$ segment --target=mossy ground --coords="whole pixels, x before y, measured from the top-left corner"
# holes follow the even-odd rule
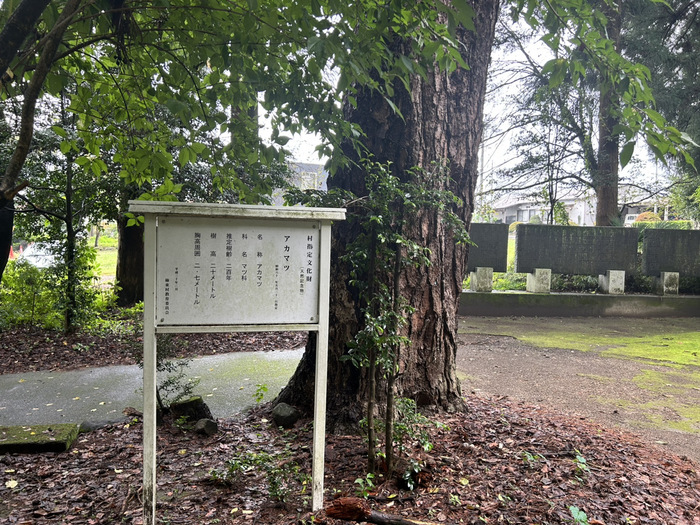
[[[596,353],[601,357],[632,359],[640,362],[640,371],[630,382],[641,394],[641,399],[598,399],[600,403],[632,409],[639,414],[638,425],[700,434],[700,321],[696,318],[651,319],[595,318],[472,318],[461,320],[460,331],[465,332],[510,336],[535,347],[568,349]],[[592,376],[584,370],[575,372],[603,383],[621,381],[615,377]]]

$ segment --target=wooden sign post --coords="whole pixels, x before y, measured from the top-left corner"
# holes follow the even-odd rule
[[[144,230],[145,257],[144,274],[144,343],[143,376],[144,406],[143,437],[144,449],[143,508],[145,525],[155,525],[156,488],[156,333],[254,332],[259,331],[318,331],[316,355],[312,480],[312,511],[323,506],[323,490],[327,372],[331,221],[345,219],[344,209],[130,201],[130,212],[145,217]]]

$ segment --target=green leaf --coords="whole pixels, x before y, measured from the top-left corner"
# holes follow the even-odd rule
[[[72,142],[68,141],[62,141],[60,145],[60,150],[62,154],[66,155],[72,148]]]
[[[180,150],[178,156],[178,161],[181,167],[188,163],[190,158],[189,149],[185,147]]]
[[[64,128],[60,126],[55,125],[51,127],[51,129],[55,134],[64,139],[68,137],[68,134]]]
[[[172,99],[166,100],[165,105],[174,115],[181,116],[189,109],[188,105],[179,100],[170,98]]]
[[[633,154],[635,146],[635,141],[631,141],[626,143],[622,149],[620,153],[620,163],[623,168],[629,163]]]

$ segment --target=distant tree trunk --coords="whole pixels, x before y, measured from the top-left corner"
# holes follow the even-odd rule
[[[614,224],[619,215],[618,204],[619,164],[619,136],[613,133],[614,127],[619,123],[619,119],[616,115],[620,102],[614,86],[604,75],[600,85],[598,163],[593,175],[593,187],[595,188],[597,205],[596,212],[596,226],[610,226]],[[607,32],[609,37],[614,43],[616,51],[620,50],[620,38],[622,18],[620,7],[607,8],[605,13],[608,18]]]
[[[64,316],[64,332],[71,333],[75,331],[75,315],[78,307],[77,292],[76,251],[76,241],[77,233],[74,224],[73,193],[73,166],[74,154],[68,154],[65,164],[66,172],[65,201],[65,216],[64,221],[66,228],[66,249],[65,253],[66,273],[66,290],[65,288],[66,302]],[[64,119],[66,115],[61,115]]]
[[[434,183],[438,189],[449,189],[464,201],[457,213],[466,221],[470,221],[478,169],[478,149],[481,141],[483,104],[490,53],[498,11],[499,0],[489,0],[474,3],[476,33],[459,28],[464,58],[471,69],[459,69],[451,74],[437,71],[430,72],[427,79],[412,78],[410,93],[396,85],[394,101],[405,119],[394,113],[383,98],[367,91],[357,93],[357,110],[347,104],[346,111],[348,120],[358,123],[367,134],[366,146],[377,162],[391,162],[395,175],[407,181],[407,170],[417,165],[431,172],[433,163],[448,162],[447,175]],[[397,396],[413,398],[420,406],[431,405],[445,410],[462,405],[455,366],[457,322],[456,314],[466,263],[466,248],[458,246],[436,212],[419,212],[406,226],[404,234],[430,249],[432,264],[428,267],[405,269],[401,277],[400,291],[416,311],[408,320],[404,333],[412,342],[400,352],[400,376],[396,379]],[[355,426],[362,416],[362,401],[367,389],[366,372],[355,368],[341,357],[361,325],[357,293],[349,284],[349,269],[340,259],[345,249],[358,235],[358,225],[350,220],[334,225],[332,253],[329,358],[329,384],[334,386],[328,393],[329,427],[331,431]],[[308,410],[312,407],[313,347],[310,343],[297,371],[277,399]],[[359,195],[365,195],[364,174],[360,168],[350,168],[339,173],[329,181],[329,186],[348,189]]]
[[[13,230],[14,210],[13,201],[0,198],[0,279],[3,274],[9,258],[12,242]]]
[[[116,273],[116,281],[119,288],[117,302],[119,306],[128,306],[143,300],[144,288],[144,258],[143,225],[127,226],[127,218],[121,213],[117,221],[118,243],[118,249]]]

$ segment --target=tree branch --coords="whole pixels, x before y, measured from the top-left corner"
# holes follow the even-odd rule
[[[5,74],[31,30],[35,26],[41,15],[51,1],[49,0],[23,0],[10,16],[8,20],[0,33],[0,80]]]
[[[45,46],[41,53],[37,67],[25,92],[21,118],[19,138],[15,149],[0,183],[0,193],[5,194],[15,185],[25,161],[31,144],[34,128],[34,116],[36,103],[47,75],[51,68],[57,50],[60,44],[62,37],[71,21],[81,4],[82,0],[68,0],[56,23],[49,33]]]

